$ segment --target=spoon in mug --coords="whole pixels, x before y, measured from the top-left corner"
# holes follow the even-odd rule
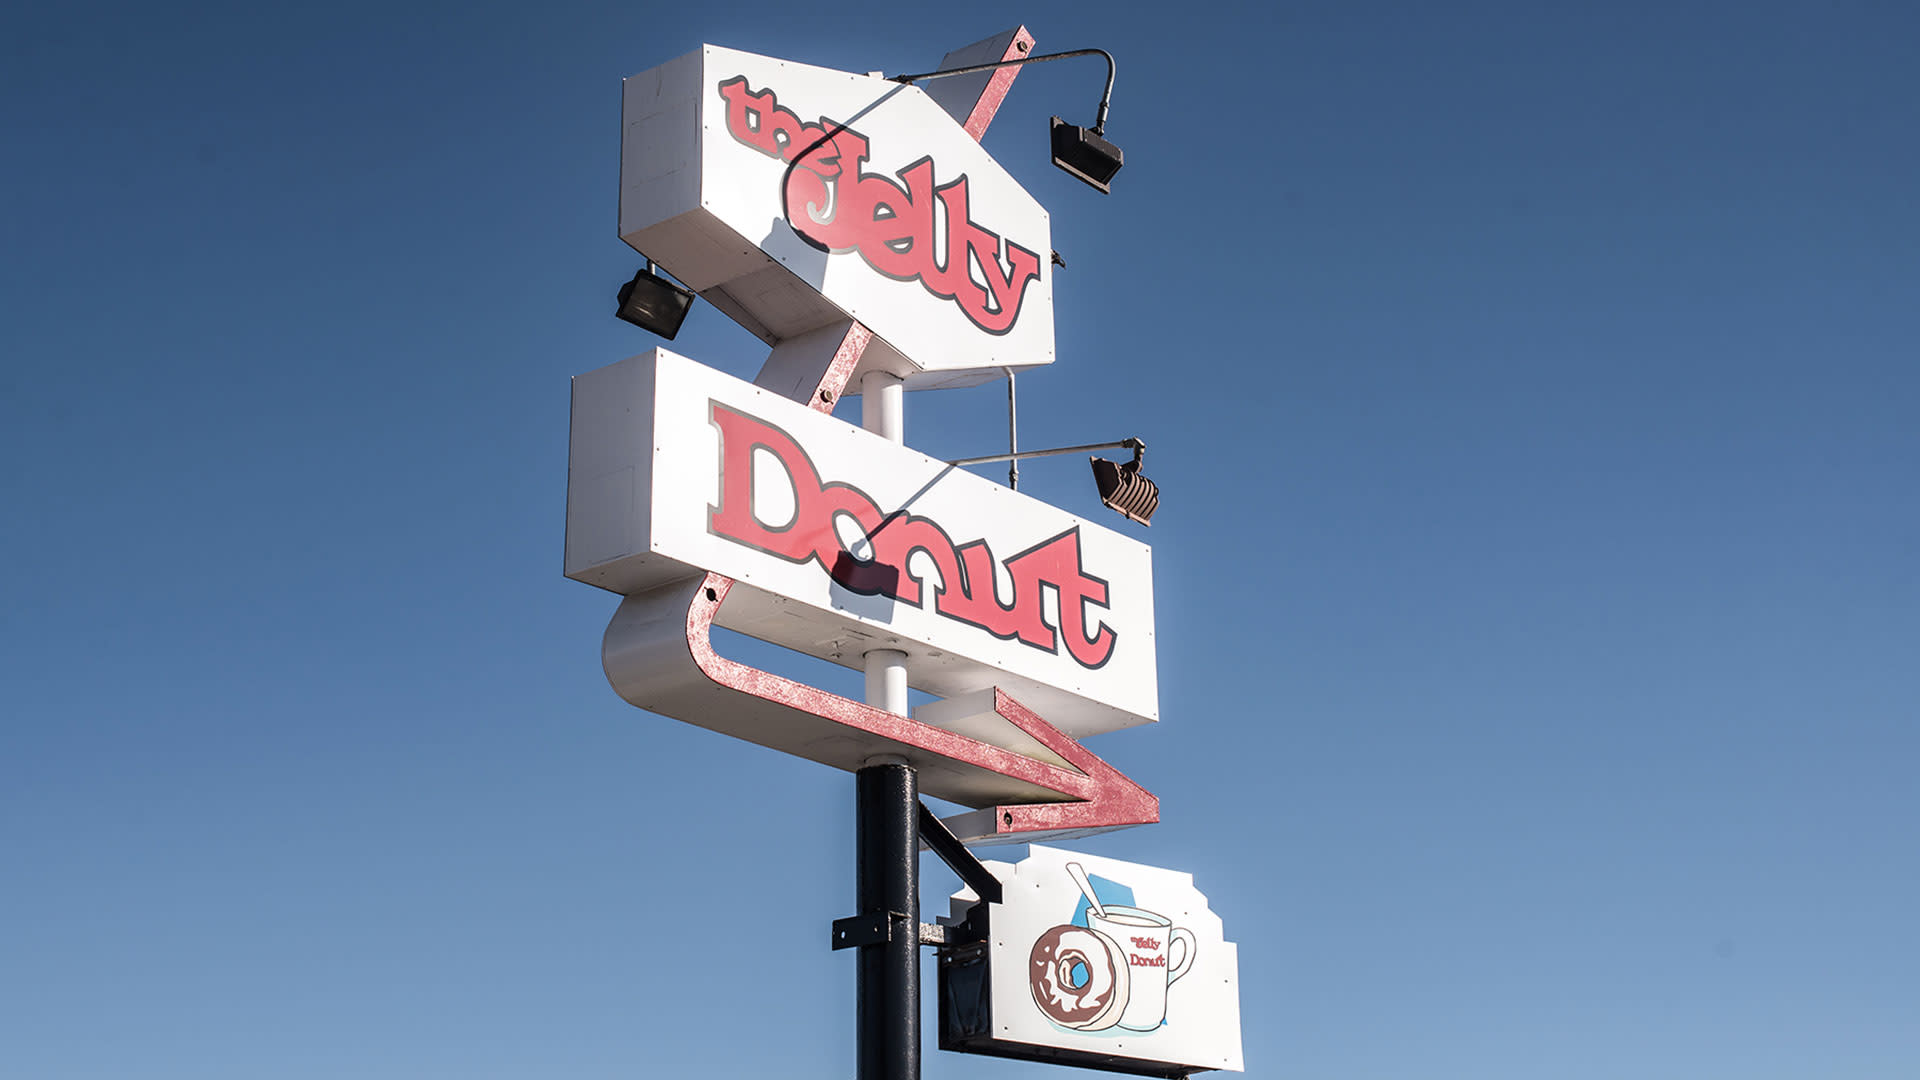
[[[1075,862],[1068,862],[1065,867],[1088,900],[1092,911],[1095,915],[1104,918],[1106,914],[1082,866]]]

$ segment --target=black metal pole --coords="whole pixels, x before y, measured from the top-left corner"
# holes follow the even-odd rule
[[[920,1080],[918,853],[918,797],[916,772],[904,762],[873,763],[856,772],[856,903],[861,914],[885,917],[887,929],[884,939],[858,948],[857,1017],[857,1080]]]

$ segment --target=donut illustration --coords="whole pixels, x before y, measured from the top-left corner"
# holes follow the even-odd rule
[[[1074,925],[1058,925],[1042,933],[1030,952],[1029,977],[1033,999],[1043,1014],[1062,1027],[1088,1031],[1101,1030],[1116,1025],[1128,1003],[1129,974],[1126,956],[1120,945],[1105,933]]]

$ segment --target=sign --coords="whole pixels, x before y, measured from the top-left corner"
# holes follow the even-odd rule
[[[1054,350],[1049,216],[941,105],[917,87],[708,45],[625,81],[619,235],[771,345],[851,317],[875,335],[852,385],[868,370],[889,370],[913,389],[970,385],[1053,361]]]
[[[941,969],[941,1047],[948,1049],[1164,1076],[1180,1076],[1202,1069],[1242,1070],[1236,945],[1225,940],[1222,924],[1188,874],[1035,845],[1018,865],[986,863],[1003,885],[1003,902],[985,905],[985,939],[943,957]],[[953,896],[951,926],[980,928],[978,897],[969,889]]]
[[[1053,326],[1048,215],[977,145],[1017,69],[1006,68],[933,96],[903,84],[709,46],[626,81],[623,96],[620,235],[774,348],[752,386],[662,350],[575,378],[569,463],[566,575],[623,595],[601,647],[609,682],[630,704],[853,772],[880,754],[904,757],[925,794],[973,808],[947,824],[969,843],[1067,837],[1158,820],[1158,800],[1075,740],[1158,719],[1150,556],[1145,545],[832,418],[832,404],[865,373],[892,373],[910,389],[967,385],[1052,361]],[[710,637],[714,624],[859,670],[874,649],[902,652],[908,685],[940,698],[900,715],[719,656]],[[1017,58],[1033,46],[1023,27],[948,55],[957,63]]]
[[[737,581],[716,619],[723,626],[858,670],[868,649],[903,650],[911,686],[962,705],[941,704],[947,714],[992,714],[967,696],[998,687],[1075,739],[1157,720],[1158,706],[1150,550],[1133,539],[662,349],[575,378],[569,463],[566,576],[628,596],[707,570]]]
[[[1146,545],[832,417],[834,402],[864,375],[894,375],[910,389],[969,385],[1053,361],[1048,214],[977,145],[1016,71],[995,69],[932,97],[912,86],[708,46],[625,82],[619,235],[774,348],[752,385],[660,348],[575,378],[571,410],[565,575],[622,595],[601,646],[608,682],[632,705],[860,774],[859,913],[835,923],[835,946],[860,947],[861,1076],[918,1075],[919,945],[941,942],[942,1047],[1161,1076],[1240,1066],[1236,953],[1188,875],[1043,848],[990,872],[956,844],[1063,838],[1158,821],[1158,799],[1082,746],[1080,738],[1159,719],[1151,560]],[[935,699],[903,715],[720,656],[711,641],[715,624],[866,673],[869,699],[902,709],[897,675]],[[895,874],[920,837],[992,901],[963,894],[947,934],[921,924],[912,873]],[[1022,27],[948,55],[957,66],[1018,60],[1034,42]],[[973,809],[934,825],[918,792]]]

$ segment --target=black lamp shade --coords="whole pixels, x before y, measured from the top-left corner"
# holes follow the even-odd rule
[[[1157,485],[1140,474],[1140,464],[1138,460],[1121,464],[1102,458],[1095,457],[1090,459],[1097,490],[1103,504],[1142,525],[1150,525],[1150,519],[1157,509],[1159,498]]]
[[[1052,118],[1051,131],[1053,164],[1105,194],[1110,192],[1109,183],[1123,164],[1124,156],[1119,148],[1093,131],[1063,122],[1058,116]]]
[[[644,268],[630,281],[621,287],[618,293],[617,317],[670,340],[674,338],[688,314],[694,293]]]

